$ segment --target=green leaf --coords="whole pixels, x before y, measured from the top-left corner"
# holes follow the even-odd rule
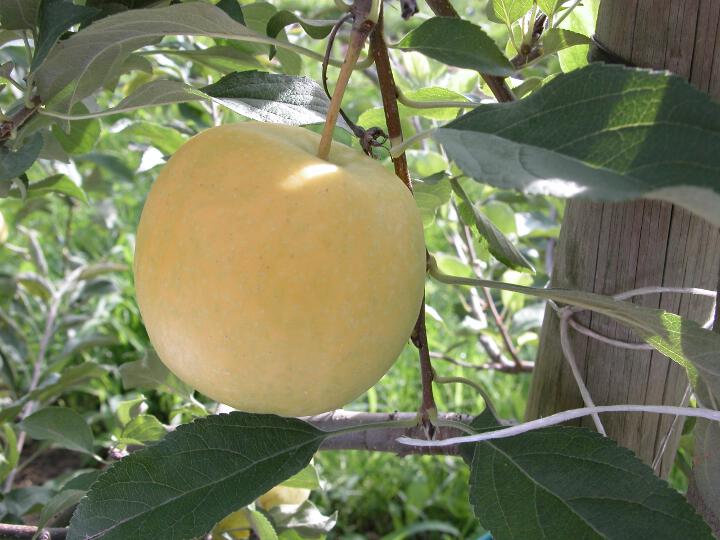
[[[507,24],[508,26],[522,17],[530,10],[533,4],[533,0],[492,0],[493,11],[496,17]]]
[[[156,148],[166,156],[171,155],[189,138],[175,129],[165,126],[148,122],[134,122],[120,132],[132,138],[131,140],[141,143],[147,143]]]
[[[65,152],[71,155],[77,155],[84,154],[92,150],[100,137],[102,126],[98,119],[90,118],[92,119],[79,120],[71,122],[69,132],[64,131],[58,124],[53,125],[51,129],[53,135],[58,141]],[[84,114],[88,112],[87,108],[79,102],[73,109],[74,113],[79,114]]]
[[[323,89],[314,81],[308,78],[268,73],[253,70],[231,73],[215,83],[199,89],[218,103],[242,115],[255,120],[292,125],[323,123],[329,106],[329,101]]]
[[[37,23],[38,12],[41,0],[0,0],[0,23],[5,30],[34,30]]]
[[[574,46],[581,45],[590,45],[591,39],[583,34],[559,28],[551,28],[544,32],[542,39],[543,55],[549,55]]]
[[[245,22],[242,10],[238,0],[221,0],[215,5],[226,13],[234,20],[239,23],[245,25]]]
[[[176,56],[188,59],[194,63],[204,65],[210,68],[224,73],[246,69],[260,68],[264,65],[252,55],[235,47],[229,46],[215,46],[204,49],[179,49],[171,51],[167,50],[162,53],[167,56]]]
[[[167,428],[155,417],[151,415],[139,415],[132,419],[124,428],[121,435],[121,440],[128,444],[155,442],[161,440],[167,433]]]
[[[313,465],[309,464],[305,468],[282,483],[281,486],[312,490],[321,488],[317,471]]]
[[[42,148],[43,140],[40,133],[35,133],[24,141],[23,145],[18,149],[14,151],[10,149],[7,145],[0,145],[0,180],[8,180],[17,177],[26,171],[36,160]]]
[[[267,23],[267,36],[275,38],[285,27],[295,23],[299,24],[308,35],[315,39],[322,39],[328,36],[337,20],[318,20],[301,18],[294,13],[288,10],[281,10],[274,14]]]
[[[146,398],[142,395],[138,396],[138,397],[122,401],[118,405],[115,414],[119,423],[123,426],[127,425],[131,420],[148,408],[145,404]]]
[[[155,445],[134,453],[109,468],[93,486],[86,498],[82,500],[71,521],[68,540],[77,540],[101,537],[105,540],[126,540],[130,538],[151,538],[155,540],[177,540],[200,536],[212,529],[213,525],[235,510],[249,504],[271,488],[305,468],[327,434],[297,419],[234,412],[229,414],[211,416],[180,427]]]
[[[26,397],[32,400],[43,402],[47,401],[64,392],[85,383],[90,380],[98,379],[106,375],[108,371],[107,367],[91,362],[86,362],[81,364],[64,368],[61,375],[53,374],[55,377],[50,376],[45,379],[37,389],[30,393]]]
[[[271,522],[260,512],[256,510],[248,510],[248,516],[254,532],[259,540],[278,540],[277,534]]]
[[[12,425],[5,422],[2,425],[2,432],[0,435],[2,446],[2,454],[0,454],[0,481],[4,481],[10,473],[15,469],[18,464],[20,455],[18,450],[17,441],[17,437]]]
[[[193,393],[193,389],[178,379],[175,375],[170,372],[160,360],[155,352],[148,350],[141,359],[126,363],[120,366],[119,370],[125,389],[157,389],[165,392],[174,393],[189,399]]]
[[[558,11],[564,0],[538,0],[537,3],[540,8],[546,15],[551,16]]]
[[[660,479],[630,451],[619,446],[612,440],[582,428],[554,427],[475,444],[471,463],[470,500],[481,523],[491,531],[496,540],[523,538],[560,538],[609,539],[634,538],[673,539],[679,538],[713,539],[710,530],[683,497]]]
[[[61,193],[83,202],[88,203],[87,196],[83,190],[69,178],[62,174],[56,174],[37,182],[31,183],[29,186],[27,198],[30,199],[44,196],[50,193]]]
[[[527,193],[617,201],[642,197],[667,200],[685,207],[720,226],[720,125],[720,106],[682,79],[668,74],[608,65],[594,64],[557,77],[525,99],[511,103],[482,105],[438,130],[435,135],[448,154],[467,175],[498,187],[519,189]]]
[[[513,67],[489,36],[478,26],[462,19],[446,17],[435,17],[426,21],[406,35],[395,47],[401,50],[416,51],[448,65],[469,69],[497,76],[508,76],[514,72]]]
[[[490,253],[507,266],[514,269],[524,269],[533,272],[535,271],[533,266],[494,224],[484,215],[479,211],[469,198],[458,181],[452,178],[450,182],[453,190],[456,194],[469,208],[472,212],[474,222],[477,230],[481,237],[487,242]]]
[[[68,29],[75,25],[87,22],[101,11],[91,7],[76,5],[67,0],[41,0],[38,18],[38,24],[39,28],[38,37],[30,68],[32,72],[41,65],[56,42]]]
[[[591,37],[595,31],[599,8],[600,0],[584,0],[581,4],[577,5],[561,24],[561,28]],[[588,64],[589,45],[583,45],[574,47],[560,51],[558,56],[563,73],[584,67]]]
[[[425,227],[429,226],[434,222],[436,213],[438,209],[449,201],[450,196],[452,189],[448,181],[448,176],[443,170],[428,177],[413,181],[413,192],[416,203],[420,210],[423,221]]]
[[[53,517],[78,504],[86,492],[85,490],[69,489],[65,489],[56,495],[45,504],[39,516],[37,525],[38,529],[43,529]]]
[[[63,407],[48,407],[39,410],[24,419],[19,425],[31,438],[38,440],[48,440],[70,450],[92,454],[94,441],[92,433],[82,416],[71,409]]]
[[[202,2],[193,2],[152,9],[129,10],[105,18],[90,25],[56,46],[36,73],[36,80],[40,96],[44,102],[64,91],[67,95],[54,108],[67,111],[78,101],[87,97],[113,77],[114,67],[121,63],[132,51],[155,42],[168,35],[190,35],[228,38],[263,43],[274,43],[275,41],[240,24],[214,5]]]
[[[704,419],[698,419],[694,431],[694,451],[695,455],[693,467],[693,474],[696,493],[702,501],[705,507],[711,511],[715,516],[720,516],[720,424]]]

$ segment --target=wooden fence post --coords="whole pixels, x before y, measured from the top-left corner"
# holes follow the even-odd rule
[[[670,204],[647,200],[628,203],[593,203],[574,200],[568,202],[556,252],[552,280],[552,285],[609,294],[646,286],[676,286],[716,289],[720,262],[720,235],[717,229],[686,211]],[[720,3],[716,0],[602,0],[595,35],[604,46],[618,56],[637,66],[670,69],[716,99],[720,99]],[[619,349],[580,335],[571,330],[573,346],[582,375],[596,404],[680,404],[687,389],[687,380],[681,368],[658,353]],[[561,351],[558,318],[547,310],[526,416],[534,418],[582,405],[580,395]],[[615,414],[601,416],[608,435],[649,463],[666,447],[655,473],[665,477],[671,468],[677,448],[682,421],[673,422],[673,417],[651,414]],[[708,299],[670,294],[656,294],[635,299],[641,305],[663,308],[698,321],[708,317],[712,306]],[[583,313],[577,319],[596,331],[620,340],[637,341],[632,332],[597,314]],[[587,417],[581,424],[592,428],[592,421]]]

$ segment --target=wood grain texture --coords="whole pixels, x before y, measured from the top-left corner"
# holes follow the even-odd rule
[[[624,204],[594,203],[572,200],[567,205],[553,269],[552,285],[609,294],[644,286],[688,286],[715,289],[720,265],[720,235],[717,229],[683,209],[670,204],[644,200]],[[720,3],[716,0],[602,0],[597,29],[598,39],[614,53],[639,66],[671,70],[688,79],[698,88],[720,100]],[[596,404],[679,404],[686,390],[687,380],[681,368],[658,353],[622,350],[573,333],[573,344],[581,372]],[[534,418],[582,405],[581,399],[561,351],[558,320],[552,311],[547,311],[526,416]],[[664,478],[669,473],[677,447],[682,421],[674,422],[672,417],[650,414],[604,415],[602,420],[610,436],[634,451],[647,463],[651,464],[672,425],[673,433],[657,473]],[[706,299],[670,294],[645,296],[634,301],[642,305],[662,308],[702,322],[707,319],[712,305]],[[577,319],[598,332],[621,340],[638,341],[631,331],[601,316],[584,312]],[[592,428],[589,417],[580,423]]]

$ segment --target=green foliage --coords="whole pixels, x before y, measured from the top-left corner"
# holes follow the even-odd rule
[[[240,414],[209,416],[216,408],[162,365],[152,351],[133,298],[131,268],[135,229],[143,199],[157,169],[187,138],[214,124],[249,119],[307,125],[324,121],[329,101],[320,85],[324,39],[340,15],[337,6],[306,2],[212,2],[0,0],[0,74],[9,85],[0,91],[0,198],[10,237],[0,248],[0,416],[2,423],[0,477],[5,480],[0,519],[12,523],[40,511],[40,524],[64,526],[77,503],[70,538],[183,538],[205,534],[220,519],[243,506],[259,538],[378,537],[476,538],[490,528],[495,537],[638,537],[651,529],[656,536],[707,538],[707,530],[681,498],[611,442],[581,430],[559,428],[476,445],[470,470],[457,458],[406,457],[364,452],[320,452],[314,460],[322,478],[307,464],[325,435],[299,421]],[[677,316],[570,291],[543,291],[564,205],[554,198],[575,195],[614,201],[649,195],[674,200],[718,224],[718,108],[677,78],[664,74],[595,65],[583,69],[599,1],[587,0],[568,12],[569,3],[539,0],[536,6],[550,17],[539,41],[533,43],[531,14],[538,13],[530,0],[454,1],[463,18],[401,22],[389,4],[385,11],[386,35],[395,45],[393,73],[404,100],[398,110],[405,135],[434,129],[436,136],[407,151],[417,203],[423,215],[427,246],[445,272],[509,282],[500,293],[449,288],[431,280],[427,285],[428,341],[439,376],[464,378],[485,388],[503,418],[522,419],[530,375],[502,372],[515,361],[529,363],[535,358],[544,304],[532,296],[590,308],[628,325],[658,350],[688,368],[700,404],[713,407],[720,395],[719,338]],[[693,456],[698,490],[709,506],[718,509],[718,426],[701,419],[686,433],[671,482],[684,490]],[[409,346],[382,382],[347,408],[370,413],[417,409],[419,382],[416,353]],[[81,468],[130,453],[97,479],[98,470],[67,471],[39,486],[13,488],[13,478],[36,458],[16,450],[21,430],[37,445],[38,456],[59,445],[81,454]],[[357,72],[343,102],[347,115],[363,127],[386,126],[377,89]],[[491,105],[477,71],[502,76],[518,74],[508,57],[527,45],[537,56],[511,84],[519,102]],[[314,490],[312,502],[264,511],[251,505],[257,496],[279,483]],[[470,385],[436,385],[437,408],[474,413],[484,407],[483,400]],[[335,56],[348,38],[340,31]],[[5,121],[26,114],[20,126]],[[340,128],[335,138],[350,140]]]
[[[325,437],[324,433],[301,421],[273,416],[232,413],[227,415],[211,416],[180,427],[156,445],[135,453],[114,465],[98,479],[88,497],[82,500],[73,517],[68,536],[70,540],[98,536],[109,540],[135,538],[180,539],[205,534],[219,520],[239,507],[246,505],[277,484],[303,469],[308,463]],[[213,504],[197,507],[198,499],[212,500]]]

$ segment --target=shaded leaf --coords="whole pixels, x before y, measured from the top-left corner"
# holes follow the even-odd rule
[[[32,72],[39,67],[62,34],[74,25],[87,22],[101,11],[91,7],[76,5],[71,1],[65,0],[41,0],[38,16],[38,24],[39,28],[38,37],[30,68]]]
[[[401,50],[416,51],[448,65],[469,69],[497,76],[507,76],[513,73],[513,67],[509,61],[498,48],[494,42],[480,27],[462,19],[446,17],[435,17],[426,21],[406,35],[395,47]]]
[[[694,480],[694,486],[696,493],[701,498],[704,508],[714,514],[715,518],[720,520],[720,424],[704,419],[698,419],[694,431],[694,460],[692,472]]]
[[[71,521],[68,540],[95,538],[126,540],[130,538],[151,538],[155,540],[184,539],[204,535],[220,520],[235,510],[250,503],[274,486],[301,470],[306,466],[324,438],[324,433],[297,419],[234,412],[229,414],[211,416],[180,427],[157,444],[132,454],[109,468],[93,486],[86,498],[82,500]],[[200,504],[210,500],[213,504]]]
[[[433,223],[437,209],[448,202],[452,189],[448,180],[448,175],[443,171],[430,176],[413,181],[413,192],[416,203],[419,207],[423,222],[426,227]]]
[[[17,177],[26,171],[34,162],[37,158],[43,145],[42,135],[39,133],[35,133],[24,141],[21,147],[13,152],[7,145],[0,145],[0,180],[8,180]]]
[[[19,425],[31,438],[38,440],[48,440],[58,445],[71,450],[92,454],[94,441],[92,433],[84,419],[76,412],[71,409],[63,407],[46,407],[35,412],[23,420]]]
[[[663,73],[606,65],[594,64],[557,77],[525,99],[511,103],[482,105],[438,130],[435,135],[449,155],[467,175],[498,187],[520,189],[527,193],[617,201],[643,197],[666,200],[685,207],[720,226],[720,151],[720,106],[681,78]]]
[[[87,196],[83,190],[68,177],[62,174],[57,174],[36,182],[30,183],[27,198],[30,199],[44,196],[50,193],[61,193],[83,202],[88,203]]]
[[[47,377],[36,390],[26,396],[30,399],[45,402],[69,389],[76,387],[90,380],[97,379],[107,374],[109,368],[92,362],[86,362],[78,365],[63,368],[61,375],[53,374],[54,376]]]
[[[329,101],[323,89],[314,81],[308,78],[268,73],[253,70],[231,73],[215,83],[199,89],[217,102],[242,115],[255,120],[293,125],[324,123]]]
[[[275,38],[285,27],[295,23],[299,24],[308,35],[315,39],[322,39],[328,36],[332,28],[337,21],[335,20],[323,20],[305,19],[288,10],[280,10],[271,17],[267,24],[267,36]]]
[[[232,46],[214,46],[203,49],[180,49],[163,52],[167,56],[177,56],[182,58],[186,58],[195,63],[201,64],[224,73],[246,69],[259,68],[263,66],[253,55]]]
[[[147,351],[141,359],[123,364],[119,369],[123,384],[126,389],[158,389],[163,391],[180,395],[187,398],[191,397],[193,393],[193,389],[184,383],[168,370],[158,357],[154,351]]]
[[[92,150],[100,137],[101,131],[101,124],[99,120],[94,118],[87,119],[70,122],[69,131],[65,131],[57,124],[53,125],[51,129],[53,135],[58,141],[65,152],[72,155],[84,154]],[[77,114],[84,114],[88,112],[87,108],[81,104],[77,104],[74,108],[73,112]]]
[[[524,269],[534,273],[534,267],[498,228],[483,214],[479,211],[469,198],[457,180],[451,178],[450,183],[453,190],[458,196],[468,207],[472,213],[474,223],[477,230],[480,235],[487,243],[490,253],[507,266],[514,269]]]
[[[583,428],[554,427],[534,431],[503,439],[496,439],[472,445],[470,500],[483,526],[489,529],[497,540],[521,538],[597,538],[712,539],[710,530],[683,497],[660,479],[630,451],[620,447],[612,440]]]
[[[39,8],[41,0],[0,0],[0,22],[5,30],[32,30],[36,27]]]
[[[140,143],[146,143],[156,148],[165,155],[171,155],[189,138],[175,129],[165,126],[148,122],[134,122],[120,132],[130,137],[134,141]]]
[[[264,43],[274,43],[272,39],[249,29],[235,21],[222,10],[211,4],[200,2],[193,2],[152,9],[129,10],[105,18],[90,25],[55,47],[44,64],[36,72],[36,80],[41,98],[46,102],[65,89],[66,95],[56,107],[65,111],[69,110],[73,104],[89,95],[113,76],[113,69],[134,50],[156,42],[166,35],[194,35],[229,38]]]
[[[226,13],[234,20],[239,23],[244,25],[245,22],[241,6],[240,5],[239,0],[220,0],[216,5]]]
[[[43,508],[38,519],[37,528],[41,529],[47,525],[52,518],[77,504],[85,494],[86,490],[72,489],[64,489],[47,502]]]

